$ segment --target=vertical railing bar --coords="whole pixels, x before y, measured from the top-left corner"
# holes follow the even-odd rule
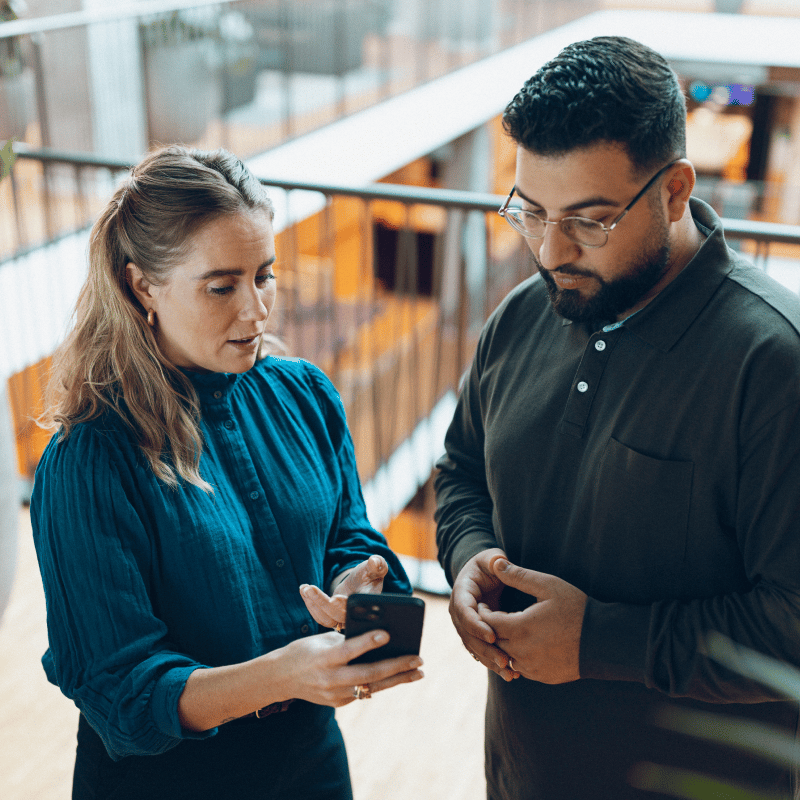
[[[19,250],[28,244],[25,221],[23,216],[24,206],[20,204],[18,195],[19,189],[15,168],[12,168],[9,174],[15,221],[16,246],[12,251],[12,257],[18,249]]]
[[[433,265],[431,282],[432,296],[437,306],[437,321],[434,334],[434,348],[431,379],[432,392],[428,402],[431,408],[435,405],[443,390],[442,383],[442,351],[444,338],[443,334],[446,322],[443,306],[443,285],[445,250],[446,237],[442,234],[437,236],[434,245]],[[446,207],[447,220],[452,212],[451,208]]]
[[[484,212],[483,216],[484,228],[485,258],[484,281],[483,314],[483,319],[487,320],[491,312],[493,302],[492,293],[493,266],[492,259],[492,234],[490,220],[488,214]]]
[[[411,414],[412,423],[411,432],[422,417],[419,412],[419,392],[423,382],[419,380],[419,332],[418,328],[419,316],[419,231],[410,227],[410,217],[409,219],[409,253],[410,313],[411,346],[409,361],[409,386],[412,393]]]
[[[370,304],[373,282],[366,273],[371,267],[369,260],[370,249],[369,238],[371,231],[369,221],[371,213],[370,201],[362,199],[359,206],[360,229],[359,242],[359,275],[365,278],[363,287],[360,280],[356,291],[355,314],[355,337],[351,387],[352,385],[352,396],[353,422],[358,424],[358,432],[362,433],[366,413],[362,413],[364,406],[364,387],[362,377],[365,359],[364,348],[364,339],[369,340],[370,336],[362,336],[362,329],[368,332],[372,317],[372,310]],[[369,448],[369,442],[362,443],[360,439],[355,442],[357,462],[362,472],[365,468],[364,450],[373,455]],[[369,460],[369,478],[373,473],[373,461]],[[368,477],[362,474],[362,478]]]
[[[397,244],[395,255],[394,273],[395,279],[395,293],[399,301],[393,304],[394,333],[392,340],[398,349],[396,358],[392,358],[392,348],[387,351],[385,360],[390,366],[391,397],[395,400],[390,404],[389,425],[389,431],[386,443],[389,451],[394,447],[396,434],[398,429],[399,407],[398,403],[402,362],[403,319],[406,305],[405,290],[405,266],[406,258],[405,254],[408,248],[407,240],[410,222],[410,203],[403,203],[404,223],[398,231]],[[384,458],[388,458],[389,452],[385,452]]]
[[[340,378],[340,367],[342,344],[342,327],[340,317],[342,304],[337,301],[335,284],[337,268],[336,262],[337,252],[335,245],[335,212],[332,195],[326,195],[324,208],[319,233],[318,251],[320,252],[320,262],[330,260],[331,281],[325,287],[325,302],[322,315],[322,324],[319,324],[319,312],[315,316],[318,322],[318,352],[322,352],[324,348],[324,342],[320,349],[320,332],[323,340],[326,332],[330,326],[330,336],[332,363],[332,380],[338,387]]]
[[[370,336],[368,343],[368,353],[370,369],[370,386],[372,398],[373,420],[373,434],[375,438],[375,458],[374,467],[376,474],[384,462],[385,443],[384,428],[384,417],[382,413],[382,397],[380,389],[381,368],[379,361],[379,347],[377,341],[377,336]],[[373,283],[371,293],[372,299],[376,299],[376,288]],[[370,236],[374,237],[375,225],[371,220],[371,227]]]
[[[300,292],[299,288],[300,276],[299,251],[299,240],[298,223],[293,220],[291,213],[291,190],[286,192],[287,216],[289,232],[288,240],[290,244],[290,251],[289,255],[293,277],[291,288],[291,299],[289,313],[285,317],[287,325],[290,321],[294,339],[290,354],[295,356],[302,357],[304,349],[305,331],[305,322],[300,305]]]
[[[456,386],[460,383],[465,364],[467,349],[467,337],[469,326],[469,293],[467,281],[467,263],[464,257],[460,256],[458,260],[459,293],[458,312],[457,357],[457,370],[455,378]],[[462,233],[466,229],[468,212],[463,209],[460,213],[460,229]]]
[[[76,229],[82,228],[88,216],[88,210],[86,206],[85,198],[83,190],[83,177],[84,169],[79,165],[75,165],[74,175],[75,183],[76,211],[77,222]]]

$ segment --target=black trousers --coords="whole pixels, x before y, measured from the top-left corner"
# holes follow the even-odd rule
[[[100,738],[84,717],[80,715],[72,800],[233,800],[352,800],[349,772],[344,744],[332,709],[295,700],[287,711],[259,719],[243,719],[222,725],[215,736],[199,740],[187,739],[161,755],[128,756],[118,761],[111,760]]]

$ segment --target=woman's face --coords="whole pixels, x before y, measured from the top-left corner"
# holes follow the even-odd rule
[[[267,211],[257,210],[219,217],[203,226],[193,237],[189,256],[171,271],[166,281],[160,285],[150,284],[134,264],[128,266],[130,284],[146,311],[153,309],[155,334],[163,353],[174,365],[201,372],[241,373],[251,368],[255,362],[266,324],[274,305],[276,294],[275,277],[272,269],[275,259],[274,233]]]

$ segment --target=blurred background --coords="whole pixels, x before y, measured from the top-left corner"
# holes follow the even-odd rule
[[[292,354],[315,362],[330,375],[345,403],[371,519],[402,557],[417,590],[429,602],[423,653],[429,665],[426,681],[342,710],[340,717],[350,746],[357,800],[399,797],[482,798],[483,672],[463,652],[447,620],[447,585],[435,559],[431,473],[482,323],[504,294],[532,270],[521,238],[495,213],[514,181],[514,149],[501,133],[500,113],[525,80],[567,43],[602,34],[624,34],[649,44],[669,59],[684,85],[689,107],[688,154],[699,174],[696,192],[725,218],[729,241],[794,291],[800,289],[800,9],[799,0],[368,0],[152,0],[130,4],[93,0],[0,0],[0,615],[0,798],[68,798],[77,714],[45,679],[38,660],[46,646],[43,603],[26,508],[36,464],[48,438],[35,424],[51,353],[64,335],[85,270],[88,228],[129,166],[158,144],[181,142],[205,148],[226,147],[247,161],[275,200],[279,291],[274,328]],[[375,731],[394,731],[383,747]]]

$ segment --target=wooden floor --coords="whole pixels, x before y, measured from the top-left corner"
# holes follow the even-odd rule
[[[422,594],[426,602],[426,618],[422,649],[426,676],[422,681],[377,694],[372,699],[353,703],[337,712],[349,751],[355,800],[480,800],[486,797],[482,763],[483,714],[486,672],[467,655],[450,624],[445,598]],[[29,515],[24,510],[20,515],[17,571],[9,605],[0,623],[0,799],[5,800],[69,800],[77,713],[74,706],[46,681],[39,659],[46,646],[44,599],[30,533]]]

